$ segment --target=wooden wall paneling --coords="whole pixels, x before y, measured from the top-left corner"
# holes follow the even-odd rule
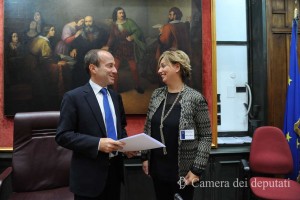
[[[273,48],[271,51],[273,51],[273,55],[272,60],[273,60],[273,64],[274,65],[270,66],[271,74],[269,85],[269,90],[273,90],[273,96],[269,99],[274,102],[272,103],[272,107],[270,110],[270,115],[273,116],[273,125],[278,126],[276,127],[282,128],[283,124],[283,118],[285,106],[285,96],[287,79],[286,77],[287,73],[286,69],[287,61],[287,49],[286,34],[274,34],[272,38],[272,42],[274,43]]]
[[[267,0],[266,3],[266,21],[267,39],[267,100],[268,104],[267,115],[267,124],[272,125],[269,123],[272,123],[272,118],[270,112],[271,114],[271,109],[273,106],[273,102],[271,97],[273,96],[273,91],[269,88],[271,76],[270,68],[273,64],[271,57],[271,53],[273,53],[269,50],[273,48],[273,44],[271,41],[271,36],[272,23],[270,23],[270,19],[272,19],[272,4],[271,0]]]
[[[281,10],[279,9],[284,10],[285,9],[285,5],[284,2],[285,4],[284,0],[271,0],[272,2],[271,7],[272,5],[272,10]]]
[[[295,1],[293,0],[267,0],[266,4],[267,14],[267,38],[268,42],[267,46],[268,56],[267,60],[268,72],[268,125],[278,126],[276,127],[282,128],[283,126],[285,107],[285,102],[287,85],[287,81],[289,69],[289,54],[291,31],[292,20],[294,15]],[[299,50],[298,53],[299,56]]]

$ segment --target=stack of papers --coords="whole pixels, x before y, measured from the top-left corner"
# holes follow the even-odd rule
[[[245,137],[239,137],[239,140],[240,138],[243,142],[244,140],[244,143],[251,143],[252,141],[252,137],[248,136],[243,136]]]
[[[138,151],[151,149],[165,147],[165,145],[153,138],[144,133],[142,133],[118,140],[126,143],[122,150],[118,150],[121,152],[132,151]]]
[[[249,136],[246,136],[242,137],[218,137],[218,144],[239,144],[250,143],[252,142],[252,138]]]

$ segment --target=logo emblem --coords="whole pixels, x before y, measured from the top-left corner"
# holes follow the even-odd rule
[[[180,189],[184,189],[186,185],[185,180],[185,178],[184,177],[180,177],[180,178],[177,183],[180,187]]]

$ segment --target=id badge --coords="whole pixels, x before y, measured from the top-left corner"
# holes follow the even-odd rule
[[[180,140],[193,140],[195,139],[194,130],[192,129],[188,130],[180,130]]]

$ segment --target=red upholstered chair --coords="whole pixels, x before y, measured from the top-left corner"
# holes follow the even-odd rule
[[[0,197],[4,199],[17,200],[70,200],[74,198],[68,187],[69,183],[69,171],[71,155],[71,151],[58,146],[54,139],[59,118],[59,112],[54,111],[48,112],[16,113],[14,120],[14,137],[13,146],[12,167],[7,168],[0,176]],[[7,190],[8,186],[4,183],[9,184],[11,178],[12,187],[9,190],[13,192],[8,194]]]
[[[285,200],[300,200],[300,184],[292,180],[281,178],[286,174],[292,171],[293,167],[293,159],[291,153],[290,148],[286,139],[282,131],[276,127],[268,126],[264,126],[256,129],[254,133],[250,151],[249,163],[251,172],[257,175],[250,178],[249,183],[252,193],[257,197],[262,199]]]

